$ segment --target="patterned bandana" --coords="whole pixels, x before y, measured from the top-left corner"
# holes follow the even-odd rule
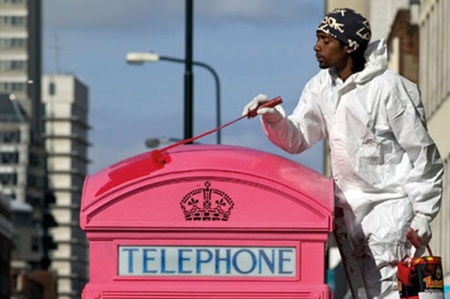
[[[370,25],[367,19],[357,12],[348,8],[338,8],[340,9],[335,9],[327,14],[322,21],[317,30],[325,33],[342,42],[352,50],[356,50],[360,47],[365,50],[366,49],[371,37]]]

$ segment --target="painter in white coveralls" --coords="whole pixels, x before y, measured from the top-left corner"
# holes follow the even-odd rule
[[[409,257],[412,246],[405,236],[410,227],[417,231],[423,245],[427,244],[431,238],[430,223],[439,211],[442,192],[443,163],[435,144],[427,131],[424,111],[417,86],[403,77],[387,69],[387,48],[383,39],[369,44],[371,32],[369,22],[361,15],[352,9],[334,9],[328,13],[317,28],[317,41],[314,47],[317,60],[321,69],[305,86],[295,110],[288,117],[281,106],[258,109],[264,132],[274,144],[290,153],[301,153],[323,138],[329,142],[332,171],[339,206],[343,208],[345,218],[369,298],[399,298],[397,286],[397,262]],[[269,99],[260,93],[243,110],[244,115]]]

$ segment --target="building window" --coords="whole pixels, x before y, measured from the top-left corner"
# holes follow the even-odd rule
[[[14,82],[0,82],[0,91],[6,93],[21,93],[25,92],[25,85],[24,83]]]
[[[7,143],[19,143],[20,141],[20,131],[18,130],[15,130],[11,131],[0,131],[0,142]]]
[[[0,0],[0,4],[23,4],[25,0]]]
[[[15,226],[20,227],[33,227],[34,224],[33,223],[32,214],[29,212],[15,211],[17,212],[13,212],[13,221]]]
[[[37,237],[33,237],[32,239],[31,246],[31,250],[35,252],[38,252],[39,251],[39,247],[40,239]]]
[[[25,65],[26,65],[25,61],[17,60],[1,60],[0,63],[0,70],[9,71],[21,71],[25,70]]]
[[[24,28],[26,24],[26,20],[25,17],[21,16],[0,16],[0,27],[7,27]]]
[[[18,164],[19,159],[19,155],[18,152],[2,152],[4,153],[0,153],[1,161],[4,164]]]
[[[16,185],[17,183],[17,174],[15,173],[0,173],[0,184],[5,185]]]
[[[40,164],[40,159],[39,155],[35,154],[37,153],[30,152],[29,157],[29,165],[35,167],[35,166],[39,166]]]
[[[26,39],[22,38],[0,38],[0,48],[5,50],[12,49],[24,49],[25,51],[26,47],[27,43],[26,44]]]
[[[31,174],[28,175],[27,184],[29,188],[38,189],[43,189],[43,178],[40,176],[38,176]]]
[[[50,95],[54,96],[56,93],[56,84],[54,82],[50,82],[48,86],[48,91],[49,95]]]

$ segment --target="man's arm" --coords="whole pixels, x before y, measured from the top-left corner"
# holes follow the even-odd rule
[[[319,105],[319,99],[317,95],[317,80],[312,79],[305,87],[298,103],[292,114],[286,117],[284,110],[279,106],[274,109],[278,109],[278,118],[268,114],[263,114],[261,118],[263,129],[270,141],[287,152],[295,154],[303,152],[320,140],[326,138],[327,133],[325,120]]]
[[[393,132],[399,143],[406,152],[413,166],[409,174],[408,179],[405,185],[405,189],[413,205],[415,216],[411,225],[418,233],[425,245],[431,237],[431,232],[429,227],[429,223],[438,213],[442,196],[442,188],[443,172],[444,166],[438,150],[427,130],[425,120],[415,103],[420,102],[419,93],[417,89],[411,93],[411,86],[401,85],[394,90],[387,107]]]

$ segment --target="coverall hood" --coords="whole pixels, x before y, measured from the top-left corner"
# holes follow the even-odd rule
[[[364,54],[366,61],[365,69],[358,73],[354,74],[356,83],[363,84],[370,80],[375,76],[379,75],[387,69],[387,61],[388,57],[387,46],[384,40],[379,40],[370,44]]]

